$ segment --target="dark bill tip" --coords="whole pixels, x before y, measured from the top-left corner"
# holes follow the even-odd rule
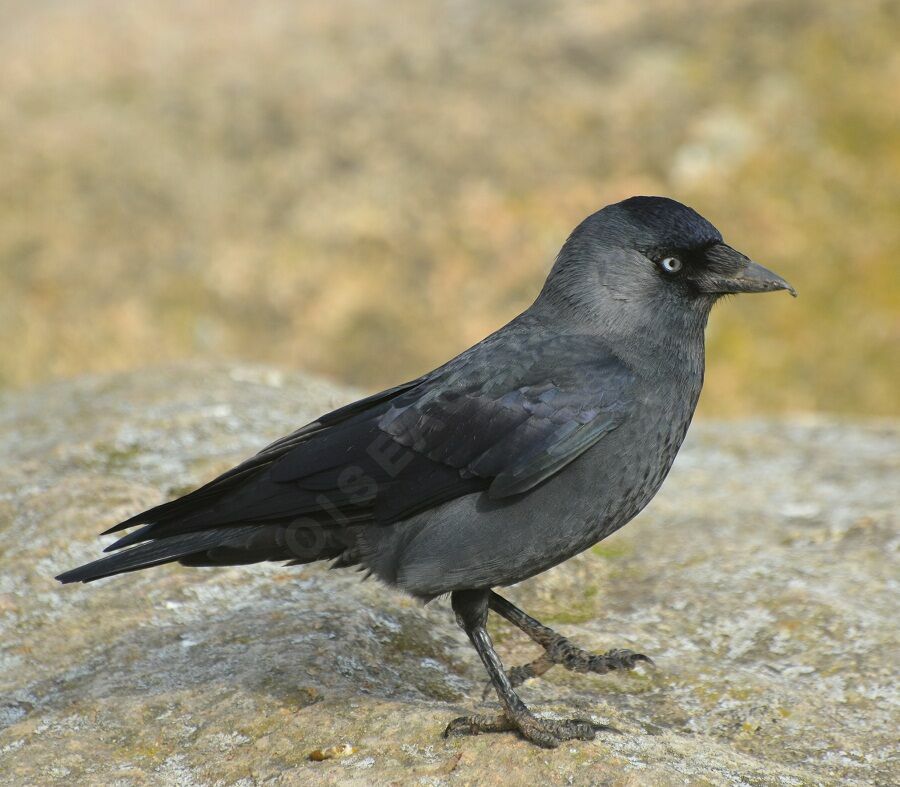
[[[766,268],[748,259],[746,266],[732,280],[735,286],[734,292],[765,292],[781,290],[787,290],[793,297],[797,297],[797,292],[785,279]]]
[[[713,274],[707,282],[707,286],[711,292],[723,294],[766,292],[785,290],[797,298],[797,292],[784,278],[744,256],[725,244],[717,244],[706,254],[717,272]]]

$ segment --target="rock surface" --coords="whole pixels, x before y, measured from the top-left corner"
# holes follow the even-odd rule
[[[823,419],[696,424],[664,489],[640,519],[583,556],[507,592],[511,599],[590,650],[629,646],[654,656],[657,668],[623,675],[583,676],[556,669],[523,689],[524,698],[542,715],[587,714],[622,731],[544,752],[508,735],[446,740],[439,735],[447,721],[482,704],[483,671],[443,600],[425,607],[353,572],[271,565],[217,570],[166,567],[83,586],[60,587],[52,575],[95,556],[104,543],[95,533],[129,514],[202,481],[272,439],[352,396],[321,382],[262,368],[169,368],[125,376],[86,379],[0,397],[0,781],[4,784],[508,784],[896,784],[896,579],[899,424],[881,421],[854,425]],[[494,620],[492,626],[507,665],[538,655],[525,637]],[[311,762],[310,752],[329,749],[344,756]]]

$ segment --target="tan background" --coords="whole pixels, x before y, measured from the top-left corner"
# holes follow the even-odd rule
[[[0,387],[18,387],[53,378],[194,357],[248,359],[317,371],[369,389],[421,373],[477,340],[529,303],[565,235],[587,212],[634,193],[667,193],[697,208],[720,227],[729,242],[792,280],[802,297],[772,296],[731,300],[713,314],[704,412],[720,415],[812,409],[869,414],[896,413],[900,293],[900,3],[871,0],[567,2],[201,2],[197,0],[24,0],[0,5]]]

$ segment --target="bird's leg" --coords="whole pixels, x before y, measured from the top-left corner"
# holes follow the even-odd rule
[[[632,670],[638,662],[654,663],[648,656],[628,650],[617,649],[601,654],[592,654],[577,647],[567,639],[539,622],[491,590],[488,597],[489,608],[526,633],[531,639],[544,648],[544,653],[532,662],[512,669],[507,673],[510,686],[515,687],[534,677],[539,677],[557,663],[574,672],[593,672],[601,674],[614,670]]]
[[[573,739],[592,740],[596,731],[606,727],[584,719],[575,719],[560,721],[541,719],[532,714],[513,689],[486,629],[488,610],[488,591],[482,590],[455,591],[451,597],[452,606],[459,624],[464,630],[483,662],[500,701],[503,711],[497,716],[476,715],[454,719],[445,729],[444,736],[489,732],[516,731],[529,741],[546,748],[554,748],[564,741]]]

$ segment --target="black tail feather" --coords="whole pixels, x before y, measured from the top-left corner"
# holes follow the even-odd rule
[[[247,524],[192,532],[166,537],[129,547],[109,556],[60,574],[55,578],[64,583],[87,582],[110,576],[177,561],[188,566],[213,566],[242,565],[266,561],[290,560],[293,565],[335,558],[347,553],[348,539],[352,537],[348,529],[297,527],[282,524],[254,525]],[[129,543],[128,536],[110,547],[118,549]]]
[[[219,546],[230,543],[241,544],[261,528],[251,526],[226,528],[190,533],[139,545],[110,556],[89,563],[58,575],[56,579],[65,584],[75,582],[87,582],[121,573],[133,571],[175,561],[193,554],[202,553]]]

